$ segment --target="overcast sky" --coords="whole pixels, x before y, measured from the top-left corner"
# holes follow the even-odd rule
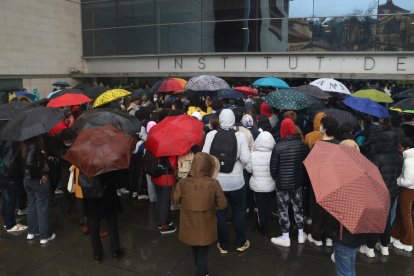
[[[313,15],[322,17],[331,16],[339,16],[352,14],[353,11],[357,9],[366,12],[369,7],[371,3],[378,3],[378,0],[314,0],[314,4],[312,0],[291,0],[289,8],[289,17],[309,17]],[[414,11],[414,0],[393,0],[394,4],[410,11]],[[379,0],[379,3],[382,4],[386,3],[386,0]],[[373,12],[376,13],[377,9]]]

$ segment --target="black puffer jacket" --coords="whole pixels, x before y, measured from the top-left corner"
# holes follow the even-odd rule
[[[275,179],[277,189],[284,190],[289,190],[298,188],[304,185],[306,181],[306,171],[303,162],[309,152],[308,148],[298,137],[287,137],[275,145],[272,152],[270,164],[270,172],[273,179]]]
[[[402,173],[403,162],[403,158],[396,148],[397,144],[396,138],[395,134],[391,131],[387,131],[381,133],[378,138],[377,142],[375,144],[375,148],[376,154],[373,156],[372,161],[378,168],[390,193],[391,198],[395,198],[398,194],[398,190],[397,179]]]

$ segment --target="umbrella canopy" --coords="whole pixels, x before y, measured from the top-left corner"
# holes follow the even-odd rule
[[[356,117],[351,113],[347,111],[342,110],[333,108],[327,108],[320,111],[323,112],[328,116],[335,118],[340,126],[345,123],[348,123],[352,125],[352,126],[356,126],[358,125],[358,121]]]
[[[64,95],[51,99],[47,105],[49,107],[63,107],[68,106],[79,105],[87,103],[92,101],[90,98],[82,94],[64,94]]]
[[[351,95],[350,91],[348,89],[345,85],[338,81],[334,79],[330,78],[322,78],[314,81],[309,84],[318,87],[322,90],[328,92],[340,93],[345,94]]]
[[[289,88],[289,85],[283,80],[278,78],[272,77],[264,77],[266,78],[261,78],[256,80],[252,85],[253,86],[260,87],[264,87],[283,88]]]
[[[177,116],[169,116],[164,119],[158,124],[153,127],[149,133],[145,145],[146,149],[153,153],[156,157],[167,156],[178,156],[187,153],[191,148],[193,146],[201,142],[203,138],[203,130],[204,124],[193,117],[192,117],[185,114]]]
[[[36,95],[33,94],[26,91],[18,91],[20,92],[15,92],[15,96],[19,98],[20,97],[25,97],[31,100],[31,101],[35,101],[36,99]]]
[[[360,90],[352,94],[352,96],[362,98],[366,98],[370,99],[375,102],[392,103],[393,101],[393,99],[384,92],[374,89],[367,89],[365,90]]]
[[[53,99],[60,96],[67,94],[83,94],[82,90],[76,89],[64,89],[50,93],[47,97],[49,99]]]
[[[128,91],[123,89],[111,89],[113,90],[109,90],[100,95],[95,101],[93,105],[93,108],[95,108],[115,101],[127,96],[131,95],[132,94]]]
[[[186,80],[179,78],[167,78],[156,82],[151,88],[151,91],[157,93],[167,93],[182,92],[185,90],[185,86],[187,82]]]
[[[213,98],[228,99],[240,99],[244,98],[244,94],[240,92],[230,89],[224,89],[222,90],[218,90],[214,96],[213,97]]]
[[[74,89],[78,89],[83,90],[91,87],[93,86],[89,83],[79,83],[74,86],[73,87]]]
[[[30,108],[33,107],[33,103],[26,102],[22,101],[14,101],[12,102],[0,105],[0,120],[9,120],[11,119],[21,112]]]
[[[344,100],[344,104],[353,109],[360,112],[380,118],[387,118],[389,117],[388,110],[384,107],[370,99],[366,98],[361,98],[350,96]]]
[[[129,135],[133,135],[141,131],[142,124],[136,117],[117,109],[96,109],[94,110],[88,110],[82,113],[82,114],[74,123],[72,127],[76,132],[85,129],[100,127],[108,124],[112,124]]]
[[[411,88],[398,93],[392,97],[395,99],[399,99],[410,98],[414,98],[414,87]]]
[[[132,152],[136,144],[136,140],[132,137],[126,134],[112,125],[107,125],[95,128],[83,130],[76,138],[74,142],[63,158],[79,168],[87,177],[91,177],[111,171],[130,168],[129,167]]]
[[[313,85],[304,85],[294,88],[298,91],[302,92],[307,95],[320,99],[326,99],[331,97],[331,95],[329,93],[322,90],[318,87]]]
[[[19,141],[23,141],[36,136],[46,133],[62,120],[64,119],[64,114],[58,109],[43,107],[35,107],[23,111],[18,114],[6,124],[1,135],[1,138],[7,140]]]
[[[396,111],[407,113],[414,113],[414,98],[408,98],[399,102],[389,109]]]
[[[138,90],[133,90],[131,96],[133,98],[145,96],[147,96],[154,93],[147,89],[142,89]]]
[[[348,146],[318,141],[304,162],[306,168],[308,173],[315,193],[316,201],[342,224],[352,233],[383,233],[387,221],[390,205],[390,199],[388,190],[377,167],[355,149]]]
[[[58,87],[69,87],[70,85],[70,84],[64,81],[59,81],[54,83],[51,85]]]
[[[103,86],[93,86],[95,87],[90,87],[83,90],[85,95],[93,99],[95,99],[105,92],[109,90],[109,89]]]
[[[267,103],[273,107],[278,109],[293,110],[301,110],[306,108],[310,105],[305,95],[301,92],[297,91],[293,89],[282,89],[284,90],[274,91],[267,95],[265,101]]]
[[[246,96],[259,96],[257,89],[247,86],[240,86],[238,87],[234,87],[234,91],[235,90],[242,93]]]
[[[189,80],[185,86],[185,90],[200,91],[214,91],[222,89],[230,89],[229,84],[228,86],[227,82],[222,79],[215,76],[207,75],[202,75],[194,77],[193,77],[189,79]]]

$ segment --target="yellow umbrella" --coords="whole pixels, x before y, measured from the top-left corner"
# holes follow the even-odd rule
[[[100,95],[95,101],[93,105],[93,109],[94,108],[104,105],[122,98],[132,94],[128,91],[123,89],[112,89],[114,90],[109,90]]]
[[[368,89],[364,90],[360,90],[352,94],[352,96],[362,98],[367,98],[372,100],[376,102],[391,103],[393,102],[393,99],[388,95],[384,92],[374,89]]]

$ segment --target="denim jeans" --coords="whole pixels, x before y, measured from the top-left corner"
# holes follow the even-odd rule
[[[351,248],[343,245],[336,242],[334,242],[334,252],[335,260],[336,272],[337,276],[354,276],[356,275],[355,268],[356,257],[358,250],[358,248]]]
[[[16,217],[15,213],[17,196],[17,190],[16,183],[12,182],[6,182],[8,183],[4,183],[4,185],[0,185],[0,190],[2,199],[1,214],[3,218],[4,222],[4,226],[5,225],[7,229],[10,229],[16,225]]]
[[[172,190],[172,186],[163,186],[155,185],[155,189],[157,197],[156,207],[159,214],[160,223],[158,224],[162,225],[165,225],[169,223],[170,202]]]
[[[245,196],[246,189],[246,185],[239,190],[223,192],[227,199],[228,205],[232,208],[233,221],[234,227],[236,231],[236,247],[239,247],[245,244],[246,240],[246,194]],[[218,240],[222,248],[226,250],[229,246],[229,236],[227,220],[227,215],[228,207],[224,209],[217,211]]]
[[[49,238],[51,234],[49,226],[49,200],[50,186],[49,182],[44,183],[40,183],[39,179],[24,178],[24,184],[28,199],[28,233],[33,234],[40,234],[40,238],[43,239]]]

